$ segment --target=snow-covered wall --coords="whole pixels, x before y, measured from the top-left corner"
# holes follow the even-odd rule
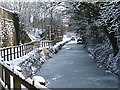
[[[16,30],[15,30],[13,18],[15,18],[13,16],[14,12],[6,9],[0,6],[0,47],[2,47],[11,46],[16,44]]]
[[[114,57],[114,54],[112,52],[112,47],[110,42],[107,38],[107,40],[100,44],[99,44],[92,46],[88,45],[87,48],[87,49],[92,56],[92,59],[93,57],[96,63],[97,61],[97,66],[100,68],[104,69],[105,71],[109,73],[113,73],[117,75],[119,75],[119,66],[120,52]]]

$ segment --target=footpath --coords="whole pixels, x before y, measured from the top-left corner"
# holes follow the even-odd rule
[[[97,67],[96,63],[94,61],[90,56],[85,50],[82,45],[83,44],[76,44],[76,42],[75,41],[71,41],[64,46],[62,48],[59,52],[46,62],[45,62],[41,68],[36,74],[37,75],[43,76],[46,80],[47,81],[46,86],[49,88],[118,88],[118,78],[117,76],[110,73],[108,73],[101,69]]]

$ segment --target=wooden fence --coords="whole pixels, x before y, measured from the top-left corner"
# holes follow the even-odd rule
[[[2,59],[3,57],[4,61],[7,61],[15,59],[27,54],[28,53],[34,49],[35,48],[44,48],[51,47],[52,43],[53,42],[45,40],[43,41],[36,41],[28,43],[21,45],[8,47],[0,48],[0,55]]]
[[[20,78],[18,74],[14,73],[12,72],[14,72],[13,69],[7,68],[10,66],[3,64],[5,63],[0,62],[0,75],[1,73],[0,78],[0,83],[2,83],[2,87],[0,89],[5,90],[5,89],[8,90],[20,90],[24,89],[27,90],[25,89],[30,90],[38,90],[43,89],[43,88],[47,90],[47,87],[43,86],[39,84],[40,85],[35,85],[34,81],[32,81],[32,83],[29,82],[24,79]]]
[[[4,63],[5,60],[6,61],[12,60],[15,59],[27,54],[28,53],[34,49],[50,48],[52,46],[52,42],[47,40],[42,40],[40,41],[36,41],[28,43],[21,45],[8,47],[2,48],[0,48],[0,53],[1,59],[2,57],[4,61],[3,60],[2,62],[1,60],[0,63],[0,83],[4,83],[2,85],[2,89],[6,87],[10,90],[13,89],[11,90],[15,89],[14,90],[18,89],[16,90],[21,90],[21,85],[22,85],[28,89],[31,90],[35,90],[40,89],[40,87],[38,88],[36,88],[33,81],[33,84],[31,84],[23,79],[18,76],[20,75],[18,75],[11,70],[8,65],[4,65]],[[10,81],[11,77],[10,79],[11,75],[13,78],[13,88],[10,87],[11,83],[11,79]]]

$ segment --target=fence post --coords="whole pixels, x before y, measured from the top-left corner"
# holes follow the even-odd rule
[[[3,82],[3,67],[1,63],[0,64],[0,77]],[[3,88],[3,86],[1,86],[0,89],[2,90]]]
[[[13,47],[14,57],[15,60],[16,56],[15,47]]]
[[[0,51],[0,56],[2,59],[2,48]]]
[[[22,45],[22,55],[24,55],[24,45]]]
[[[2,71],[2,65],[0,63],[0,78],[2,79],[3,78],[2,75],[3,74]]]
[[[40,49],[42,46],[42,42],[40,40]]]
[[[12,60],[12,46],[10,49],[10,60]]]
[[[17,80],[18,79],[14,77],[13,80],[13,86],[14,90],[21,90],[21,83]]]
[[[19,49],[20,56],[20,58],[22,54],[21,53],[21,45]]]
[[[9,61],[9,51],[8,53],[9,48],[5,49],[7,50],[7,56],[6,54],[7,58],[7,61]]]
[[[5,60],[5,49],[3,49],[4,57],[4,62]]]
[[[9,90],[10,88],[10,75],[8,70],[6,68],[5,71],[5,85],[9,86],[8,87]]]
[[[27,52],[26,47],[26,45],[24,45],[24,51],[25,49],[24,54],[25,56],[26,54],[26,50]]]
[[[42,45],[43,48],[43,41],[41,41]]]
[[[45,46],[44,44],[45,48],[46,46],[46,41],[44,41]]]
[[[17,46],[17,58],[19,58],[19,51]]]
[[[43,47],[45,47],[45,41],[43,41]]]

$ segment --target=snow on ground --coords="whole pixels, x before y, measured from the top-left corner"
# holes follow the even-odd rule
[[[47,59],[51,58],[54,54],[55,53],[59,51],[63,45],[69,41],[71,39],[69,38],[64,38],[63,41],[57,43],[52,47],[47,49],[43,49],[42,51],[33,52],[35,53],[32,55],[30,55],[30,57],[24,61],[20,63],[19,64],[20,67],[22,67],[23,76],[24,75],[28,77],[33,76],[35,72],[39,69],[40,69],[41,65],[46,61],[47,61]]]
[[[40,84],[45,85],[45,79],[41,76],[34,76],[33,75],[32,80],[39,82]]]
[[[30,81],[30,79],[32,83],[31,83],[32,85],[34,80],[34,86],[38,88],[46,88],[46,87],[42,85],[46,85],[44,84],[45,82],[44,78],[39,76],[40,80],[38,81],[39,80],[35,80],[35,75],[33,79],[32,79],[23,73],[24,72],[25,72],[28,74],[35,74],[32,72],[35,72],[35,69],[38,68],[41,63],[41,60],[38,58],[41,58],[37,50],[34,50],[32,51],[26,55],[22,57],[15,59],[12,61],[7,62],[9,61],[3,61],[1,57],[0,60],[0,64],[4,65],[6,67],[10,70],[12,71],[17,75],[23,79],[26,79],[26,81]],[[13,77],[9,77],[11,78],[11,82],[10,80],[11,84],[11,87],[13,87]],[[5,84],[1,79],[0,77],[0,82],[4,87],[5,85]],[[22,63],[28,65],[23,67],[20,65]],[[26,72],[25,69],[28,69],[29,71],[30,68],[31,66],[31,71],[30,72],[28,71]],[[23,84],[22,87],[24,87]],[[41,84],[42,82],[43,84]]]
[[[38,51],[39,50],[35,49],[29,53],[28,54],[16,59],[14,59],[10,61],[9,62],[11,66],[18,65],[23,62],[27,59],[34,55],[37,51],[38,53]],[[71,38],[67,38],[65,34],[63,40],[63,41],[57,43],[51,48],[54,49],[59,50],[59,48],[69,41],[70,41]],[[49,50],[43,49],[43,51],[41,51],[41,59],[39,60],[44,61],[46,61],[44,60],[48,58],[46,54],[47,51],[50,55],[50,50],[51,50],[51,53],[54,53],[53,49],[52,51],[50,48]],[[76,43],[76,41],[72,41],[69,43]]]
[[[52,47],[47,49],[43,49],[42,51],[38,49],[35,49],[30,52],[27,54],[19,58],[11,60],[12,61],[5,61],[2,63],[6,65],[6,67],[7,67],[22,78],[22,79],[26,79],[26,81],[33,80],[32,78],[37,70],[40,70],[41,67],[44,62],[48,60],[47,59],[51,58],[54,54],[55,53],[57,53],[61,48],[64,44],[70,41],[70,38],[68,38],[64,37],[63,41],[57,43]],[[36,80],[35,80],[34,85],[37,87],[47,88],[43,86],[39,86],[40,83]],[[44,79],[43,77],[42,80]],[[45,82],[44,80],[43,82]]]
[[[72,44],[77,43],[77,39],[73,40],[72,40],[67,44]]]
[[[11,68],[17,69],[18,71],[18,67],[19,65],[22,69],[22,72],[25,73],[27,73],[22,75],[25,75],[26,78],[26,75],[29,76],[29,75],[26,74],[29,74],[32,75],[32,73],[35,73],[38,68],[42,66],[40,65],[43,64],[46,60],[47,59],[51,57],[53,57],[51,56],[55,54],[54,53],[59,51],[64,44],[70,40],[70,38],[64,38],[63,41],[57,43],[50,49],[51,48],[47,49],[42,49],[44,50],[40,52],[40,51],[37,50],[39,49],[35,49],[27,54],[19,58],[15,59],[12,60],[8,62],[9,61],[5,61],[5,63],[11,66]],[[19,69],[20,71],[20,68]],[[29,70],[29,73],[28,72]]]
[[[117,75],[119,74],[119,67],[118,63],[119,65],[118,61],[119,63],[120,51],[114,58],[114,54],[112,53],[112,49],[111,45],[109,41],[106,41],[106,42],[99,44],[98,44],[94,46],[88,46],[87,49],[90,54],[91,57],[94,58],[94,61],[97,62],[97,66],[100,68],[103,68],[106,72],[113,73]]]
[[[60,50],[62,46],[69,42],[71,39],[72,38],[67,38],[65,34],[63,37],[63,40],[60,42],[56,43],[53,47],[54,53],[56,53]]]
[[[40,69],[41,65],[45,62],[44,61],[41,56],[40,53],[40,51],[38,51],[32,55],[24,61],[19,64],[19,65],[22,69],[22,73],[26,78],[31,77],[32,77],[37,70]]]
[[[38,49],[35,49],[33,50],[27,54],[21,57],[14,59],[10,61],[9,62],[11,66],[18,65],[22,62],[24,61],[38,51],[36,50]]]

